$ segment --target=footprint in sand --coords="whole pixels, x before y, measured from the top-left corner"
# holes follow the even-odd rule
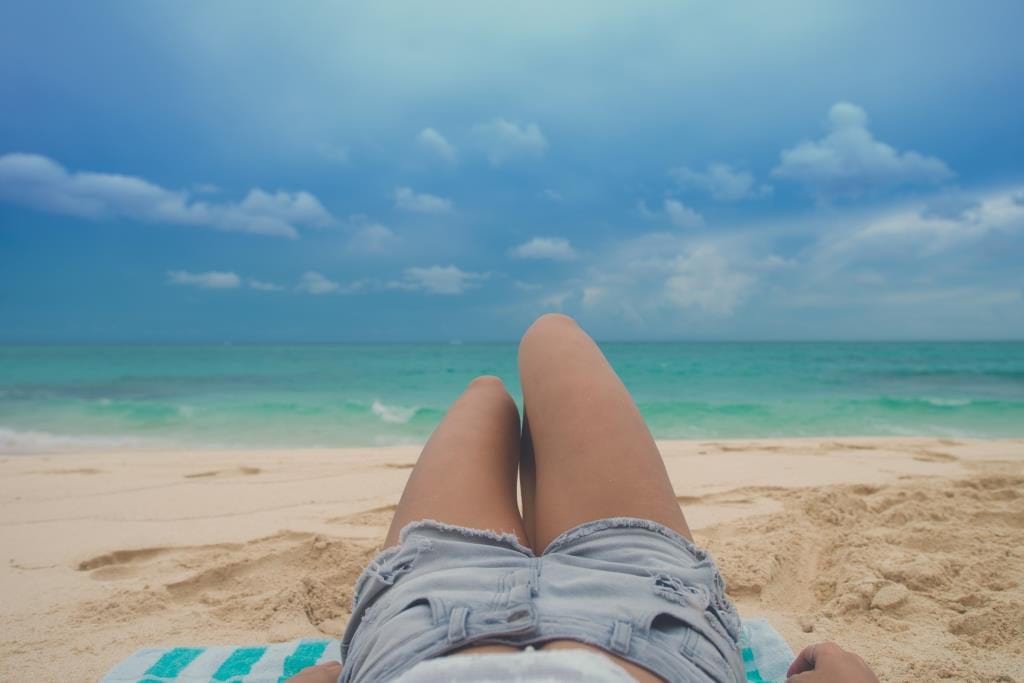
[[[138,575],[143,568],[141,565],[147,561],[171,551],[171,548],[159,547],[128,550],[118,550],[91,558],[80,562],[77,567],[77,571],[90,572],[90,578],[103,581],[129,578]]]
[[[340,524],[352,526],[386,526],[390,523],[397,505],[387,505],[342,516],[333,518],[326,520],[329,524]]]
[[[241,466],[243,467],[233,468],[222,470],[216,470],[185,474],[183,478],[190,479],[238,476],[248,476],[260,474],[262,471],[259,467]]]

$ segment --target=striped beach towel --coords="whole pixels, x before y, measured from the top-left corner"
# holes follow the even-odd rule
[[[198,683],[203,682],[246,683],[282,683],[306,667],[339,658],[340,649],[338,640],[316,639],[264,645],[238,646],[205,646],[141,649],[118,664],[102,679],[100,683]],[[743,620],[740,644],[748,682],[765,683],[785,680],[785,673],[794,655],[787,643],[765,619]]]

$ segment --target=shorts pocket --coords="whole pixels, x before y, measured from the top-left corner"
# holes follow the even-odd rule
[[[659,647],[667,649],[676,655],[692,675],[680,680],[694,680],[731,681],[730,668],[722,654],[701,630],[701,622],[705,617],[700,613],[685,609],[673,609],[669,608],[655,613],[648,621],[646,625],[649,638]]]
[[[687,581],[677,576],[661,573],[652,574],[652,589],[657,596],[665,600],[702,612],[711,626],[719,634],[737,644],[740,633],[740,620],[735,608],[724,592],[724,582],[716,567],[711,566],[709,580]]]
[[[434,596],[407,595],[379,609],[374,620],[363,625],[353,640],[349,652],[352,670],[350,680],[386,680],[407,665],[411,665],[446,643],[447,629],[444,604]]]

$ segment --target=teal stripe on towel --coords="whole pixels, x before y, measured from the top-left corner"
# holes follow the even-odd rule
[[[254,664],[260,660],[267,650],[267,647],[248,647],[236,649],[221,665],[211,678],[215,681],[228,681],[234,678],[242,677],[249,674]]]
[[[305,642],[301,642],[292,654],[285,658],[284,663],[284,670],[282,676],[278,679],[278,683],[282,683],[303,669],[316,664],[317,660],[320,658],[327,646],[327,641],[309,641]]]
[[[143,681],[147,681],[146,676],[167,679],[172,679],[176,677],[203,652],[206,648],[174,648],[166,653],[144,673]]]

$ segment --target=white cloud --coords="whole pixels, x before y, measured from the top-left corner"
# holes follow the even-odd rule
[[[174,270],[167,273],[170,283],[177,285],[186,285],[209,289],[227,289],[238,288],[241,283],[240,277],[234,272],[211,271],[199,273],[194,273],[182,270]]]
[[[450,211],[453,205],[451,200],[426,193],[417,193],[408,187],[397,187],[394,194],[396,208],[406,211],[421,213],[441,213]]]
[[[257,188],[251,190],[237,207],[246,214],[274,218],[287,223],[317,227],[327,227],[335,221],[313,195],[303,191],[292,193],[281,191],[269,193]]]
[[[453,163],[457,161],[457,150],[443,135],[433,128],[427,127],[420,131],[416,137],[417,144],[423,149],[429,152],[438,158],[448,163]]]
[[[156,223],[205,227],[221,230],[290,237],[298,237],[297,227],[323,227],[333,223],[334,219],[313,195],[303,191],[269,193],[258,188],[252,189],[240,203],[193,201],[187,191],[172,191],[134,176],[86,172],[69,173],[64,167],[45,156],[15,153],[0,156],[0,199],[30,206],[40,210],[95,220],[124,218]]]
[[[980,202],[967,194],[953,191],[944,193],[932,199],[923,207],[920,215],[924,218],[942,218],[954,220],[960,220],[968,216],[969,212],[976,210],[980,207]]]
[[[637,202],[636,209],[640,216],[647,220],[652,220],[658,217],[658,213],[650,208],[647,204],[646,200],[641,199]]]
[[[665,295],[669,301],[683,308],[698,308],[712,314],[724,316],[731,315],[735,309],[748,294],[754,282],[752,276],[734,269],[716,247],[705,243],[678,257],[673,266],[673,272],[665,282]]]
[[[314,271],[308,271],[303,274],[297,287],[298,291],[304,291],[315,295],[319,295],[333,293],[341,291],[341,286],[337,283],[327,278],[318,272]]]
[[[850,103],[841,102],[834,105],[829,112],[829,133],[819,141],[806,140],[780,154],[780,164],[771,172],[773,176],[798,182],[820,197],[857,196],[873,190],[907,184],[935,184],[949,179],[954,175],[943,161],[911,151],[901,152],[874,138],[868,127],[868,119],[864,110]]]
[[[452,295],[461,294],[467,289],[474,286],[480,281],[488,277],[488,273],[476,273],[463,271],[453,265],[443,266],[434,265],[430,267],[414,267],[404,270],[404,281],[388,283],[391,288],[414,290],[421,290],[431,293]]]
[[[702,227],[704,223],[702,216],[697,212],[674,199],[664,199],[664,211],[674,226],[686,229],[690,229]]]
[[[692,170],[686,167],[678,167],[670,169],[669,173],[682,187],[699,189],[708,193],[714,199],[720,201],[735,201],[745,199],[763,198],[771,194],[772,186],[765,184],[757,185],[754,177],[750,172],[734,169],[727,163],[710,163],[705,171],[701,172]]]
[[[585,281],[578,287],[581,309],[595,320],[624,319],[643,325],[652,324],[673,327],[684,321],[715,326],[738,310],[753,294],[759,273],[772,274],[761,266],[764,256],[761,246],[747,236],[738,235],[696,240],[690,236],[676,232],[660,232],[610,244],[593,262],[585,274]]]
[[[275,283],[249,278],[247,281],[247,285],[252,289],[260,291],[283,291],[284,287]]]
[[[557,191],[553,189],[548,188],[541,191],[541,197],[548,200],[552,201],[559,202],[563,200],[563,196]]]
[[[391,252],[400,244],[401,240],[392,230],[385,226],[377,223],[370,223],[362,226],[353,234],[349,241],[349,249],[358,252],[372,254],[386,254]]]
[[[522,160],[542,158],[546,153],[548,145],[546,138],[537,124],[531,123],[524,126],[500,117],[489,122],[478,124],[473,128],[474,138],[493,166],[500,166],[506,163]]]
[[[540,299],[540,304],[542,308],[550,310],[562,310],[566,302],[572,295],[572,291],[563,291],[550,294]]]
[[[1014,190],[998,190],[977,196],[967,196],[956,193],[948,203],[936,198],[924,203],[890,209],[873,216],[825,243],[819,254],[827,258],[845,260],[861,257],[874,258],[886,255],[906,255],[926,256],[975,242],[991,233],[1024,232],[1024,207],[1015,201]]]
[[[585,308],[593,308],[601,304],[608,297],[608,288],[600,286],[587,286],[582,289],[581,305]]]
[[[577,255],[569,241],[563,238],[552,238],[536,237],[510,250],[510,254],[513,258],[524,259],[543,259],[561,261],[567,261],[575,259]]]

